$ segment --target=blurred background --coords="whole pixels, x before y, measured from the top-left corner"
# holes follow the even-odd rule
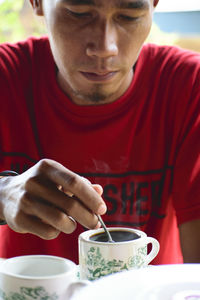
[[[166,45],[174,45],[200,52],[200,0],[160,0],[159,4],[155,11],[153,24],[151,32],[147,40],[149,42]],[[12,42],[23,39],[31,35],[38,36],[45,34],[45,26],[41,17],[36,17],[33,13],[29,0],[0,0],[0,43],[7,41]]]

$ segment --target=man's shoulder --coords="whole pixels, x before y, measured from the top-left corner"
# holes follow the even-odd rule
[[[150,76],[154,76],[156,74],[161,74],[166,77],[173,76],[179,76],[179,79],[184,81],[187,78],[193,76],[194,79],[197,80],[197,77],[200,78],[200,53],[178,47],[179,46],[161,45],[149,44],[145,44],[142,49],[140,54],[139,59],[140,70],[145,70],[149,72]]]
[[[20,74],[21,78],[26,78],[31,70],[31,69],[36,68],[41,68],[42,64],[46,63],[47,65],[51,59],[51,53],[48,39],[45,35],[44,37],[30,37],[24,40],[14,43],[4,43],[0,45],[0,77],[12,77],[15,75]]]
[[[28,82],[26,81],[34,74],[38,72],[38,68],[42,68],[43,63],[44,64],[48,65],[51,60],[51,53],[48,38],[46,37],[31,37],[21,41],[14,43],[4,43],[0,45],[0,76],[1,84],[7,82],[11,82],[11,78],[20,78],[20,82],[24,84]]]
[[[42,51],[42,53],[46,53],[50,50],[48,38],[45,36],[41,37],[30,37],[24,40],[18,42],[12,43],[4,43],[0,44],[0,59],[2,58],[10,60],[14,59],[15,60],[29,58],[38,54],[39,56]]]
[[[199,67],[200,65],[200,53],[191,50],[180,48],[179,46],[171,45],[160,45],[149,43],[144,45],[141,52],[144,58],[145,57],[152,62],[152,60],[157,61],[163,61],[169,63],[190,63],[194,63],[198,62]]]
[[[12,51],[16,53],[18,51],[30,51],[34,49],[43,48],[44,50],[45,46],[47,49],[49,45],[49,41],[47,36],[43,36],[41,37],[30,37],[24,40],[18,42],[12,43],[8,42],[0,44],[0,49],[1,53],[4,52],[12,52]]]
[[[9,47],[16,47],[20,46],[24,47],[32,45],[40,45],[49,43],[48,37],[46,36],[34,37],[36,36],[30,36],[25,39],[15,42],[5,42],[0,44],[0,48]]]
[[[180,46],[176,45],[162,45],[150,43],[145,43],[143,46],[142,50],[148,52],[150,52],[155,55],[160,54],[170,53],[171,55],[176,54],[191,54],[195,55],[200,56],[200,53],[192,50],[181,48]]]

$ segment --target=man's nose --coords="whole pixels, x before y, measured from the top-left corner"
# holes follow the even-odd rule
[[[117,32],[113,24],[109,24],[111,23],[105,21],[100,24],[96,24],[96,26],[94,26],[93,31],[91,35],[91,39],[89,39],[89,41],[87,45],[86,54],[89,56],[95,56],[101,58],[106,58],[118,55],[117,34]]]

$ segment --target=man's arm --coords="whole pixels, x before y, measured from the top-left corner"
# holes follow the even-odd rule
[[[183,255],[184,263],[200,263],[200,219],[199,219],[184,223],[179,226],[180,239],[182,251]]]

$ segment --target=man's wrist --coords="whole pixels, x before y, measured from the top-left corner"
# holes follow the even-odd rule
[[[7,222],[4,220],[0,220],[0,226],[3,225],[7,225]]]
[[[10,176],[14,176],[19,175],[17,172],[9,170],[4,171],[0,172],[0,179],[4,177]],[[0,220],[0,225],[5,225],[8,223],[4,220]]]
[[[13,176],[19,175],[17,172],[9,170],[4,170],[6,171],[1,171],[0,173],[0,177]]]

